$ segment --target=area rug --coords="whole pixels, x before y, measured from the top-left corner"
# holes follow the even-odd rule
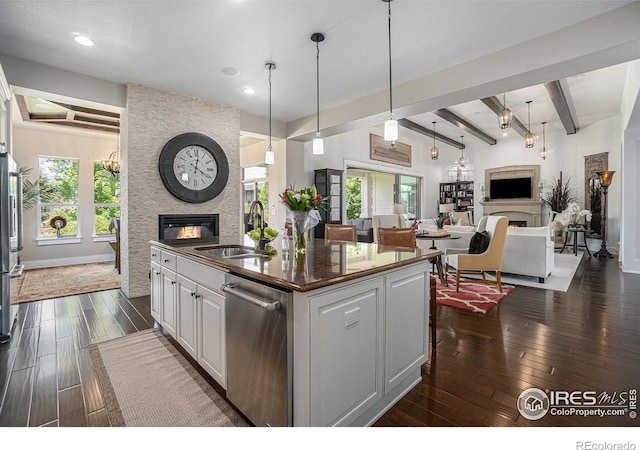
[[[499,303],[506,295],[514,289],[514,286],[509,285],[502,283],[502,293],[500,293],[496,285],[477,283],[461,283],[459,292],[456,292],[456,285],[455,278],[447,277],[448,286],[443,286],[438,278],[436,285],[436,304],[451,307],[484,315],[493,307]]]
[[[112,262],[103,262],[85,264],[36,269],[25,270],[19,285],[17,303],[37,300],[53,298],[111,289],[117,289],[121,287],[120,275]]]
[[[193,367],[157,329],[149,329],[104,342],[89,345],[89,349],[95,373],[99,383],[109,420],[112,426],[141,427],[224,427],[247,426],[246,422],[227,404]]]
[[[570,285],[577,269],[583,257],[584,252],[579,251],[577,256],[572,253],[554,254],[554,268],[546,279],[544,283],[539,283],[537,277],[526,276],[510,274],[502,274],[502,281],[516,285],[566,292]]]

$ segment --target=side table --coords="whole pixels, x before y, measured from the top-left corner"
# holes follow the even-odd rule
[[[590,258],[592,255],[588,247],[586,240],[586,233],[591,231],[585,228],[581,227],[579,228],[567,228],[562,231],[565,233],[565,240],[560,253],[562,253],[567,246],[572,234],[573,240],[573,252],[577,257],[577,248],[585,248]],[[578,245],[578,239],[580,234],[582,234],[583,238],[584,245]]]

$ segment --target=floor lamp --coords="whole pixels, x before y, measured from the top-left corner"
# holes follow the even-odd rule
[[[604,171],[600,172],[596,172],[599,178],[600,183],[603,190],[604,200],[604,214],[602,232],[602,241],[600,250],[593,255],[597,257],[608,258],[612,258],[615,256],[607,250],[606,239],[607,210],[607,198],[608,188],[611,184],[613,176],[616,171]]]

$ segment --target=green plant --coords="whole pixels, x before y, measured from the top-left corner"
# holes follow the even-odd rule
[[[45,187],[41,185],[41,177],[37,178],[35,182],[33,182],[27,178],[28,174],[32,171],[32,168],[28,166],[23,166],[18,169],[18,171],[23,177],[22,200],[23,208],[28,210],[37,204],[38,199],[46,203],[53,200],[55,189],[51,186]]]
[[[361,197],[362,179],[355,177],[347,177],[346,182],[346,195],[347,211],[346,213],[347,219],[358,219],[360,216],[362,207],[361,202]]]
[[[543,203],[549,205],[552,211],[558,212],[562,212],[568,207],[569,203],[577,202],[578,199],[575,187],[572,183],[572,176],[567,181],[563,183],[562,178],[562,174],[560,174],[560,178],[558,180],[554,179],[550,189],[544,193],[542,199]]]

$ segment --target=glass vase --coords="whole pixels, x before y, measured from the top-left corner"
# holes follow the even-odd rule
[[[292,229],[294,249],[295,253],[306,253],[308,240],[309,218],[309,213],[302,211],[291,211],[290,213],[292,224]]]

